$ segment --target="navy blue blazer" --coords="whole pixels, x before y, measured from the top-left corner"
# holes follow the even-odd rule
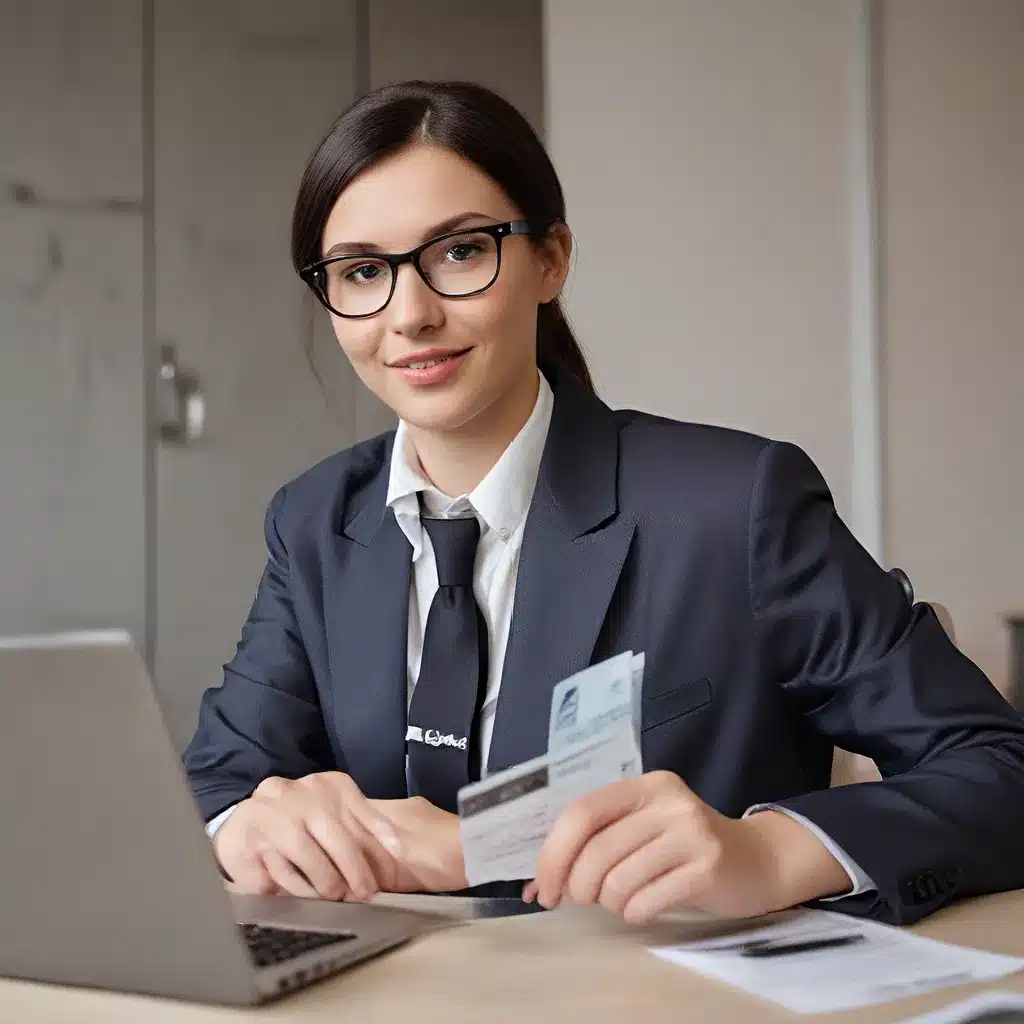
[[[731,817],[760,802],[777,802],[816,823],[866,871],[879,890],[829,905],[832,909],[907,924],[959,896],[1024,886],[1024,722],[972,662],[954,647],[929,605],[909,603],[899,582],[877,565],[840,520],[822,475],[799,447],[732,430],[678,422],[633,411],[613,411],[565,374],[555,374],[553,416],[525,532],[488,768],[495,771],[545,752],[550,695],[558,680],[625,649],[646,653],[642,711],[643,768],[675,771],[704,801]],[[279,490],[265,516],[269,559],[237,650],[220,687],[207,691],[184,765],[205,819],[251,793],[263,778],[337,770],[349,773],[370,798],[406,796],[407,623],[411,548],[385,501],[394,431],[334,455]],[[829,789],[834,744],[874,759],[885,781]]]

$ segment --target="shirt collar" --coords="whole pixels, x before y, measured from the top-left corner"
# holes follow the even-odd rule
[[[504,541],[508,540],[525,518],[532,500],[553,411],[553,393],[543,374],[538,373],[539,381],[538,395],[531,415],[492,469],[469,494],[453,498],[438,491],[425,477],[412,449],[406,424],[400,420],[396,433],[390,465],[387,502],[413,548],[413,559],[418,558],[422,547],[422,533],[419,516],[419,493],[429,513],[445,518],[472,513],[480,520],[481,534],[491,529]]]

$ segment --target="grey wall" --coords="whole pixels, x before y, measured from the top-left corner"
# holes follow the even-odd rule
[[[368,3],[369,21],[369,70],[371,87],[408,78],[472,80],[493,88],[515,104],[540,131],[543,125],[542,34],[542,0],[516,0],[502,3],[459,0],[372,0]]]
[[[109,0],[83,5],[70,0],[6,0],[0,6],[0,633],[111,625],[127,626],[140,639],[145,633],[144,399],[142,383],[142,202],[141,7],[137,0]]]
[[[193,729],[201,691],[220,680],[220,666],[231,657],[266,558],[262,514],[274,490],[314,462],[374,431],[364,390],[335,344],[321,338],[317,361],[328,388],[326,398],[304,360],[303,345],[313,315],[320,334],[334,336],[289,262],[290,221],[297,185],[308,155],[341,110],[355,97],[355,4],[350,0],[302,0],[284,6],[276,0],[156,0],[153,63],[155,336],[174,343],[182,365],[197,372],[209,404],[206,435],[198,444],[182,448],[160,445],[156,457],[155,673],[164,711],[178,740],[183,742]]]

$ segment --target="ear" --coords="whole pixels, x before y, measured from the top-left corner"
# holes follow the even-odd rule
[[[569,270],[573,247],[572,235],[567,225],[559,220],[550,228],[548,232],[537,244],[537,251],[541,262],[542,272],[541,276],[539,302],[543,304],[554,300],[561,291]]]

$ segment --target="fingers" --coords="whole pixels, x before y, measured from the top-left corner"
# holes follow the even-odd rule
[[[649,923],[661,913],[674,908],[696,904],[695,895],[704,889],[706,870],[700,862],[690,862],[668,871],[639,888],[626,902],[621,912],[625,920],[631,924],[644,925]]]
[[[536,876],[539,903],[548,908],[556,905],[564,889],[573,863],[592,837],[607,826],[635,811],[642,802],[643,792],[636,784],[637,779],[610,785],[579,798],[558,817],[539,854]]]
[[[231,885],[239,892],[257,895],[272,895],[278,891],[278,886],[270,875],[260,856],[254,853],[244,856],[232,856],[229,863],[227,857],[221,860],[224,870],[232,879]]]
[[[595,900],[614,913],[623,913],[630,901],[647,886],[676,870],[690,866],[690,860],[681,848],[677,836],[662,834],[633,852],[611,867],[604,876]],[[640,907],[647,906],[641,902]]]
[[[342,773],[325,773],[296,780],[270,778],[261,783],[251,798],[242,802],[219,830],[213,844],[225,869],[245,891],[264,894],[280,890],[292,895],[333,900],[371,898],[379,889],[376,866],[385,876],[390,858],[359,820],[387,835],[388,828],[380,828],[379,814],[370,807],[354,782]],[[366,851],[380,853],[372,866]]]
[[[348,860],[338,861],[331,850],[323,845],[320,835],[311,834],[307,822],[284,819],[276,821],[269,831],[273,838],[273,843],[266,843],[276,854],[285,858],[305,878],[305,886],[312,889],[313,896],[329,900],[341,900],[354,885],[354,877],[347,872]],[[292,893],[296,895],[305,895],[305,893]],[[286,886],[288,892],[294,891]]]
[[[313,899],[318,898],[318,893],[309,882],[288,859],[273,847],[268,845],[261,851],[260,856],[265,869],[276,884],[284,892],[297,897]]]
[[[368,900],[380,889],[374,871],[359,844],[348,829],[334,818],[326,814],[317,814],[312,817],[307,826],[313,839],[324,854],[341,884],[341,890],[338,895],[324,896],[329,899],[343,899],[347,897],[357,900]]]
[[[655,816],[641,812],[618,820],[600,831],[590,839],[578,854],[567,875],[563,891],[573,903],[586,904],[597,902],[610,878],[627,880],[637,875],[636,862],[641,850],[662,836],[665,825]],[[632,864],[631,868],[625,868],[626,863]],[[649,879],[644,877],[642,883]]]

